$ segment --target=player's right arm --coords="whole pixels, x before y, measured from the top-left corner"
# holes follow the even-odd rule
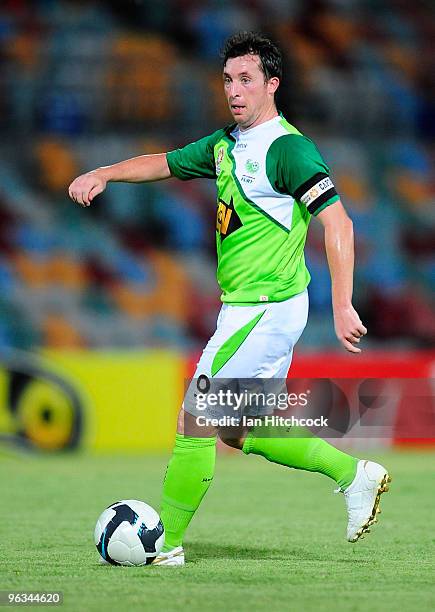
[[[85,207],[89,206],[93,199],[105,190],[108,182],[129,182],[134,183],[158,181],[169,178],[173,176],[182,180],[189,180],[195,178],[216,178],[214,154],[214,147],[226,130],[222,129],[210,135],[189,144],[182,148],[166,153],[139,156],[107,166],[96,169],[77,177],[71,184],[69,188],[69,195],[72,200]]]
[[[101,167],[81,175],[74,180],[69,187],[69,195],[72,200],[83,206],[89,206],[94,198],[105,190],[108,182],[130,182],[135,183],[157,181],[169,178],[172,175],[168,165],[166,152],[161,154],[143,155],[119,162],[112,165]]]

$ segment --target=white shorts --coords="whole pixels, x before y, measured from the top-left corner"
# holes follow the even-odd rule
[[[246,306],[223,304],[218,317],[216,330],[204,349],[196,368],[195,373],[185,397],[183,408],[192,414],[196,412],[196,408],[191,408],[199,388],[198,381],[202,377],[206,377],[210,380],[215,380],[214,385],[219,385],[219,381],[226,381],[225,388],[230,380],[269,379],[286,379],[291,362],[294,348],[306,325],[308,316],[308,291],[305,291],[284,301]]]
[[[239,306],[223,304],[218,317],[216,330],[206,346],[197,365],[194,377],[198,377],[203,374],[209,377],[236,378],[286,378],[291,363],[294,346],[300,337],[306,325],[308,316],[308,291],[305,291],[284,301],[250,306]]]

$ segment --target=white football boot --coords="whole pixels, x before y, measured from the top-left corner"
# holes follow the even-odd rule
[[[370,532],[369,527],[377,522],[377,516],[381,511],[379,507],[380,499],[381,494],[388,491],[391,478],[386,469],[381,465],[371,461],[363,460],[358,461],[356,476],[348,488],[343,491],[339,488],[336,492],[344,492],[348,515],[347,538],[348,542],[356,542],[364,534]]]
[[[152,565],[171,566],[181,566],[185,564],[184,550],[180,545],[167,552],[162,552],[153,560]]]

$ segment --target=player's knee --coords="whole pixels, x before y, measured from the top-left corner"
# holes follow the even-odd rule
[[[240,450],[243,448],[244,438],[244,436],[239,437],[229,436],[225,435],[225,432],[223,432],[219,431],[218,434],[220,439],[227,445],[233,448]]]
[[[177,424],[177,433],[180,434],[184,434],[184,430],[185,414],[186,414],[183,408],[181,408],[178,415]]]
[[[217,428],[213,426],[203,426],[198,423],[196,417],[181,408],[179,412],[177,423],[177,433],[186,436],[201,438],[209,438],[217,435]]]
[[[231,439],[227,441],[226,442],[227,445],[233,448],[240,450],[243,448],[243,444],[244,440],[240,438],[235,438],[237,439]]]

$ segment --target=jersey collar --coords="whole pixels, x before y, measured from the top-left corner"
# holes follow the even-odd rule
[[[281,113],[271,119],[257,125],[253,127],[251,127],[246,130],[241,131],[238,125],[236,125],[235,129],[231,132],[231,136],[235,137],[238,135],[242,136],[250,134],[254,132],[258,132],[265,128],[267,128],[272,124],[276,123],[282,119]]]

